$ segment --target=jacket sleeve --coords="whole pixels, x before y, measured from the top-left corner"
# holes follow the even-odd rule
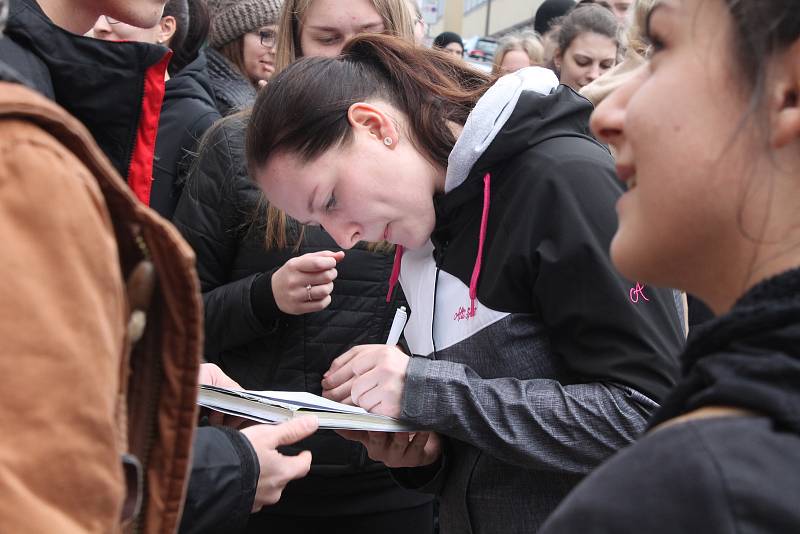
[[[126,306],[116,243],[110,217],[96,181],[74,155],[40,129],[22,121],[1,120],[0,125],[0,234],[3,247],[0,259],[0,369],[6,382],[0,404],[2,472],[0,479],[0,521],[3,531],[19,533],[59,532],[69,534],[117,531],[124,491],[116,428],[120,359],[125,343]]]
[[[230,118],[219,122],[211,128],[202,143],[199,156],[191,170],[174,215],[173,222],[197,254],[197,268],[203,294],[205,314],[205,355],[212,360],[215,355],[229,348],[240,346],[270,333],[282,314],[275,303],[271,288],[271,272],[254,274],[237,280],[231,280],[232,265],[240,245],[241,234],[253,217],[252,206],[241,204],[240,199],[255,188],[247,176],[243,153],[244,126],[241,121]]]
[[[257,456],[247,439],[238,431],[225,427],[199,427],[194,439],[192,465],[179,534],[197,534],[213,532],[239,533],[245,528],[254,503],[260,468]]]
[[[523,379],[515,377],[483,378],[465,364],[414,357],[408,367],[402,418],[471,444],[502,461],[528,468],[583,474],[641,435],[658,399],[674,381],[683,336],[672,290],[646,290],[651,302],[631,303],[629,294],[630,282],[623,279],[611,265],[607,250],[615,228],[613,205],[620,193],[609,164],[574,157],[537,168],[539,179],[533,182],[530,198],[536,198],[541,208],[528,209],[534,220],[525,223],[532,253],[507,275],[519,280],[531,280],[531,300],[548,330],[552,359],[564,362],[569,380]],[[511,358],[531,358],[535,355],[509,354]]]

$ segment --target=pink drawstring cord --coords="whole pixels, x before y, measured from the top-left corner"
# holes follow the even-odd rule
[[[403,252],[403,247],[399,245],[396,245],[396,249],[393,267],[389,282],[389,289],[386,298],[386,303],[391,302],[392,295],[399,278],[402,258]]]
[[[483,207],[481,221],[478,247],[478,251],[470,281],[469,294],[471,304],[470,305],[469,316],[474,318],[476,311],[475,302],[477,298],[477,286],[481,269],[483,250],[486,234],[490,203],[490,184],[491,176],[488,172],[484,177],[484,184]]]

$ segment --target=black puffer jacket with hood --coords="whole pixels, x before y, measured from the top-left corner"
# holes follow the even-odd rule
[[[167,81],[155,149],[155,158],[151,199],[151,207],[167,218],[171,218],[176,206],[200,139],[205,132],[221,116],[216,108],[213,93],[206,69],[208,63],[205,54],[202,50],[196,59]]]
[[[794,269],[758,284],[741,297],[729,312],[708,322],[693,332],[683,355],[683,377],[651,421],[651,432],[635,445],[621,452],[587,479],[563,502],[542,531],[547,534],[586,533],[588,524],[593,533],[636,533],[665,534],[675,532],[718,534],[737,532],[755,534],[800,532],[800,341],[800,269]],[[660,424],[702,408],[728,407],[747,411],[743,414],[691,419],[654,429]]]
[[[362,245],[349,250],[339,265],[330,307],[320,312],[296,316],[280,312],[272,293],[270,276],[290,258],[314,251],[341,249],[320,227],[306,227],[300,248],[267,249],[265,239],[266,202],[258,187],[248,176],[244,154],[246,116],[230,116],[210,128],[172,220],[196,252],[205,308],[205,354],[208,361],[215,363],[246,389],[307,391],[321,395],[321,379],[332,360],[354,345],[386,342],[396,307],[406,302],[399,291],[387,302],[388,281],[392,271],[392,253],[370,251]],[[431,501],[430,497],[398,488],[383,465],[370,461],[362,446],[328,431],[319,432],[296,447],[313,451],[311,475],[289,484],[278,504],[264,509],[263,514],[307,515],[318,516],[360,514],[404,509]],[[298,228],[290,220],[290,238],[297,238]]]

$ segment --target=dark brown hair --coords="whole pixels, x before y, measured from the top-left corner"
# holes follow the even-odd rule
[[[233,64],[239,72],[243,78],[252,84],[253,83],[250,76],[247,72],[244,61],[244,40],[245,36],[241,35],[235,39],[221,46],[217,51],[221,54]]]
[[[759,106],[764,95],[768,62],[770,56],[787,48],[800,38],[800,14],[797,0],[725,0],[733,20],[734,42],[734,57],[743,75],[741,78],[747,83],[746,88],[752,92],[752,110]]]
[[[443,53],[419,47],[404,40],[384,35],[366,34],[352,39],[338,58],[304,58],[287,67],[260,92],[253,108],[248,127],[246,149],[251,177],[275,153],[281,151],[297,155],[304,161],[310,161],[332,148],[348,143],[353,138],[347,111],[353,103],[374,99],[383,99],[405,114],[410,132],[406,132],[417,150],[433,164],[445,168],[456,139],[449,126],[449,122],[463,125],[474,106],[489,86],[490,77]]]
[[[170,45],[174,54],[170,62],[171,74],[179,72],[197,58],[199,52],[206,43],[210,27],[210,17],[205,0],[184,0],[188,8],[185,18],[178,19],[178,26],[184,25],[184,33],[180,47],[175,45],[174,40]],[[165,6],[164,16],[169,15],[168,10],[172,1]]]
[[[580,4],[561,20],[558,36],[558,47],[560,54],[564,54],[574,39],[581,34],[590,32],[599,34],[608,37],[614,41],[618,50],[620,45],[619,30],[619,23],[610,10],[597,3]]]

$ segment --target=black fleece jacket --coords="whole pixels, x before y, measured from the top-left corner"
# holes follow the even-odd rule
[[[745,294],[727,314],[712,320],[694,332],[683,355],[684,376],[651,421],[651,428],[670,419],[706,406],[727,406],[749,410],[755,415],[696,419],[657,429],[612,459],[584,481],[559,507],[541,532],[545,534],[596,533],[738,533],[800,533],[800,327],[800,270],[796,269],[760,283]]]

